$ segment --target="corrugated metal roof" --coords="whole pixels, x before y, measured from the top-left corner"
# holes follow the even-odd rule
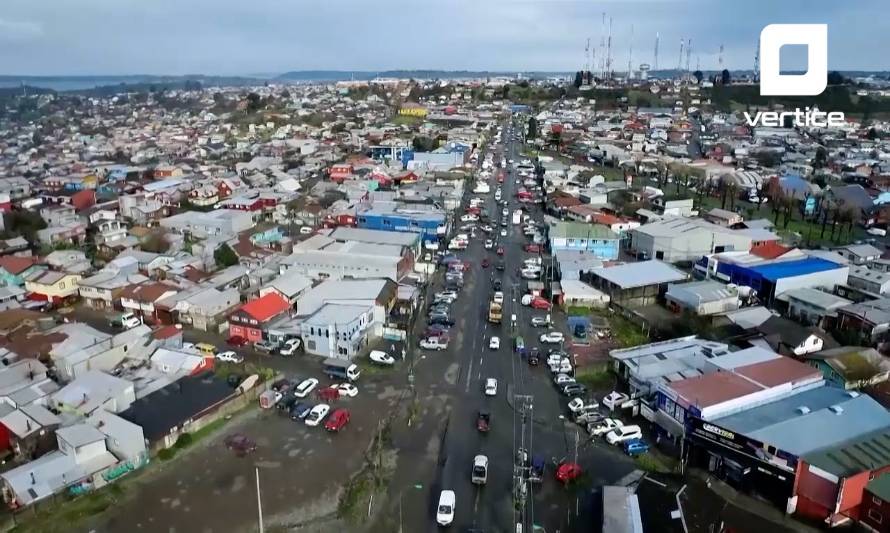
[[[624,289],[686,280],[688,275],[668,264],[658,260],[644,261],[594,269],[594,274]]]

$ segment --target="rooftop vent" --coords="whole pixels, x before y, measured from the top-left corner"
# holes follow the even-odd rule
[[[796,412],[802,415],[805,415],[811,412],[810,408],[806,406],[801,406],[796,409]]]
[[[847,394],[852,398],[856,398],[860,396],[860,393],[856,391],[851,391],[853,390],[847,392]]]
[[[843,409],[840,405],[833,405],[829,407],[829,410],[838,415],[842,414],[844,410]]]

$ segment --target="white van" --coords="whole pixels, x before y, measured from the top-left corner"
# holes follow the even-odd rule
[[[607,442],[612,445],[616,445],[629,440],[641,438],[642,434],[640,426],[636,425],[629,425],[616,428],[607,434],[606,437]]]

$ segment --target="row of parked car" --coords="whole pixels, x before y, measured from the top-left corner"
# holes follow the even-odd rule
[[[621,393],[613,392],[604,397],[601,404],[595,400],[576,397],[569,401],[567,406],[575,421],[585,427],[591,437],[603,437],[606,442],[611,445],[621,446],[628,455],[638,455],[649,451],[649,445],[642,440],[642,429],[639,425],[625,424],[615,416],[607,416],[601,410],[601,405],[609,410],[610,415],[617,409],[621,407],[628,397]]]
[[[336,383],[321,389],[317,389],[319,382],[316,378],[308,378],[304,379],[294,378],[277,380],[271,388],[260,396],[260,405],[264,408],[270,408],[275,407],[280,413],[288,415],[293,421],[302,421],[306,426],[314,427],[324,423],[325,430],[336,432],[340,431],[350,421],[350,412],[344,408],[331,409],[330,402],[342,397],[356,397],[359,389],[352,383]],[[316,403],[307,399],[313,391],[319,401]]]

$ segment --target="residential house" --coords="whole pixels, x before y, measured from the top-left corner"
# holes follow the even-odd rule
[[[677,269],[666,263],[656,260],[645,261],[598,268],[588,273],[582,274],[581,279],[608,295],[613,303],[625,306],[643,306],[658,302],[663,296],[670,284],[688,279],[688,274]]]
[[[718,208],[713,208],[703,216],[704,220],[722,227],[731,227],[737,224],[741,224],[744,220],[742,216],[734,212]]]
[[[22,287],[25,283],[25,279],[36,272],[45,270],[44,266],[38,265],[35,257],[27,257],[8,255],[0,256],[0,286],[7,286]]]
[[[196,329],[203,331],[216,331],[227,326],[227,317],[235,307],[241,303],[239,292],[237,288],[217,288],[208,284],[198,286],[184,290],[176,294],[157,300],[155,304],[156,312],[160,322],[166,324],[187,324]]]
[[[825,347],[826,343],[833,344],[833,339],[826,333],[811,327],[805,327],[786,318],[774,315],[754,329],[762,335],[762,339],[748,340],[751,344],[774,350],[780,354],[800,357],[820,351]]]
[[[14,458],[20,460],[32,460],[54,450],[56,443],[55,430],[62,424],[60,418],[42,405],[34,403],[17,408],[5,402],[0,405],[0,453],[11,453]]]
[[[229,337],[240,337],[254,343],[264,339],[264,331],[273,320],[287,314],[291,311],[291,304],[276,292],[271,292],[241,306],[229,316]]]
[[[178,292],[178,288],[170,284],[159,282],[145,282],[145,283],[130,285],[122,289],[119,294],[120,302],[121,307],[126,311],[130,311],[139,316],[147,323],[156,323],[159,319],[155,303],[171,296]]]
[[[578,222],[564,222],[560,221],[549,228],[549,242],[551,251],[564,250],[574,250],[587,252],[598,258],[609,260],[618,259],[620,239],[618,235],[603,225],[595,224],[586,224]]]
[[[116,377],[101,371],[91,370],[76,378],[53,394],[50,400],[51,406],[63,412],[72,412],[82,416],[88,416],[98,409],[103,409],[109,412],[118,413],[127,409],[135,400],[135,388],[132,382]]]
[[[689,312],[695,315],[702,316],[717,314],[738,309],[741,304],[737,288],[714,281],[706,280],[693,282],[674,284],[669,285],[665,297],[668,309],[678,313]]]
[[[885,533],[888,529],[887,522],[884,522],[884,516],[890,517],[890,475],[883,473],[869,480],[865,487],[865,491],[860,505],[859,518],[861,524],[869,528],[869,530],[881,533]]]
[[[93,269],[91,261],[82,250],[55,250],[43,258],[43,262],[47,264],[50,268],[54,270],[84,275]]]
[[[887,381],[890,376],[890,360],[872,347],[843,346],[824,350],[806,355],[806,362],[822,371],[825,381],[846,389],[857,389],[864,388]]]
[[[881,250],[869,244],[851,244],[831,249],[846,259],[853,265],[869,265],[873,262],[881,258],[882,254]]]
[[[91,276],[78,280],[79,295],[88,306],[98,309],[110,309],[120,306],[120,294],[128,285],[141,283],[147,281],[147,277],[138,273],[138,265],[135,259],[129,258],[118,258],[107,264],[102,270]]]
[[[851,304],[837,309],[838,317],[834,330],[839,339],[844,339],[849,344],[865,344],[872,345],[890,340],[890,298],[880,298]]]
[[[286,300],[293,306],[301,295],[302,295],[313,286],[313,281],[297,272],[292,270],[278,277],[260,289],[259,295],[264,296],[273,291]]]
[[[25,279],[25,290],[29,293],[28,298],[32,300],[47,301],[54,305],[58,305],[76,297],[78,293],[79,285],[82,275],[51,271],[36,271]]]

